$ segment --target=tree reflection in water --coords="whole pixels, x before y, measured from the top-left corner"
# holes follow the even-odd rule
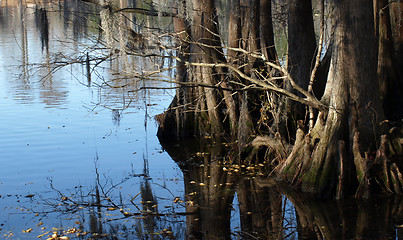
[[[78,239],[403,239],[403,199],[399,197],[364,200],[351,199],[343,200],[320,200],[294,191],[283,186],[274,185],[272,181],[259,177],[258,164],[254,169],[235,163],[227,147],[220,143],[208,143],[204,141],[195,143],[187,142],[186,146],[173,144],[163,146],[178,164],[183,174],[185,196],[175,196],[171,193],[171,198],[162,197],[163,192],[152,189],[158,187],[170,192],[170,190],[158,184],[148,176],[147,157],[144,158],[144,168],[141,174],[132,173],[118,182],[114,182],[104,174],[96,173],[96,185],[89,190],[82,186],[76,186],[73,191],[55,189],[50,179],[51,188],[56,195],[52,198],[44,195],[28,214],[35,214],[39,222],[52,219],[51,214],[59,214],[60,225],[55,225],[56,229],[46,232],[42,232],[42,236],[67,236]],[[133,190],[133,184],[138,184],[140,192]]]
[[[185,143],[174,145],[161,143],[171,156],[180,166],[184,174],[187,217],[187,239],[194,239],[346,239],[403,239],[401,228],[403,221],[403,199],[399,198],[363,200],[352,199],[346,200],[332,200],[316,199],[309,196],[298,194],[294,191],[283,186],[274,185],[272,181],[258,176],[256,169],[235,164],[229,153],[221,143]],[[235,194],[238,196],[240,228],[231,228],[231,213],[234,209],[232,205]]]
[[[280,192],[271,187],[260,187],[256,175],[255,169],[237,164],[228,148],[223,143],[210,143],[204,141],[198,142],[174,145],[161,143],[170,155],[179,165],[184,174],[187,218],[187,239],[229,239],[233,237],[245,239],[282,239],[283,233],[282,196]],[[231,229],[231,212],[235,210],[233,206],[235,193],[238,196],[240,228]]]
[[[306,196],[298,195],[289,189],[273,185],[268,179],[262,179],[258,174],[259,164],[246,167],[237,161],[236,149],[228,148],[223,144],[205,141],[194,143],[166,144],[162,143],[167,151],[180,167],[183,173],[185,192],[184,196],[173,196],[164,205],[159,201],[161,192],[153,192],[154,182],[149,179],[146,161],[143,174],[132,174],[115,184],[107,178],[102,180],[97,172],[95,187],[86,190],[81,186],[74,187],[74,191],[59,190],[52,186],[52,190],[57,194],[54,198],[45,197],[40,200],[39,207],[31,209],[41,219],[53,213],[59,214],[57,219],[64,221],[57,234],[84,239],[252,239],[403,239],[403,235],[401,230],[403,203],[402,198],[376,199],[363,201],[353,200],[336,201],[312,199]],[[77,1],[72,2],[64,1],[64,15],[66,19],[72,20],[74,36],[76,40],[80,37],[79,33],[86,36],[88,18],[78,14],[69,15],[73,12],[88,13],[92,8],[84,6]],[[28,72],[25,67],[28,63],[26,30],[24,12],[21,12],[22,64],[24,68],[23,74]],[[42,42],[47,50],[46,11],[38,11],[38,28]],[[231,224],[232,214],[238,209],[239,228]],[[112,111],[114,124],[119,125],[120,117],[119,110]],[[133,187],[133,181],[139,184],[139,194]],[[128,48],[122,41],[117,47]],[[116,64],[116,73],[123,70]],[[130,16],[135,24],[136,19],[134,14]],[[234,207],[237,199],[240,208]],[[44,234],[53,235],[53,230]],[[95,23],[101,20],[93,17]],[[69,25],[68,21],[64,21],[65,27]],[[122,82],[115,81],[117,87]],[[116,94],[120,100],[121,94]]]

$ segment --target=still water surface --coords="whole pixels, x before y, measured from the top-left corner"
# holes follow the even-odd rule
[[[75,223],[62,222],[63,218],[69,217],[56,214],[42,219],[24,209],[33,208],[43,198],[57,195],[50,187],[51,180],[54,187],[63,191],[74,191],[77,186],[82,186],[87,191],[96,185],[96,170],[100,175],[100,184],[109,187],[131,176],[130,181],[125,182],[121,195],[134,197],[145,183],[152,182],[152,190],[158,197],[159,202],[163,207],[165,199],[183,196],[183,184],[181,171],[175,162],[163,151],[156,137],[156,124],[152,116],[162,112],[172,98],[170,92],[159,90],[149,90],[130,95],[122,90],[113,90],[101,86],[103,82],[112,77],[110,67],[118,62],[107,62],[92,72],[92,83],[89,87],[85,67],[79,64],[68,66],[48,75],[50,69],[37,68],[38,64],[46,63],[50,57],[60,53],[67,54],[83,50],[85,44],[92,44],[87,38],[97,37],[95,30],[88,27],[86,33],[78,32],[70,19],[76,17],[73,12],[69,19],[55,6],[48,11],[49,24],[49,40],[47,48],[42,45],[40,30],[35,24],[35,5],[13,5],[0,7],[0,165],[0,228],[1,238],[8,237],[18,239],[35,238],[43,232],[51,231],[53,227],[73,227]],[[49,210],[40,203],[34,211]],[[34,229],[28,235],[21,232],[30,228]],[[36,227],[40,221],[44,223],[41,227]],[[129,104],[129,97],[136,100]],[[138,197],[134,201],[138,202],[142,199]],[[80,11],[87,5],[81,5]]]
[[[48,22],[43,22],[41,13],[35,5],[12,1],[1,1],[0,20],[0,239],[46,239],[57,232],[58,236],[68,236],[72,239],[185,239],[191,237],[209,239],[402,239],[403,201],[399,198],[386,198],[363,201],[328,201],[308,199],[288,190],[284,192],[267,181],[256,178],[242,167],[222,164],[228,151],[219,146],[207,144],[190,149],[187,145],[166,146],[164,150],[156,136],[156,124],[154,117],[168,106],[174,95],[173,90],[152,90],[134,91],[139,87],[110,88],[110,83],[127,83],[135,80],[128,78],[117,79],[115,72],[124,72],[126,68],[148,68],[150,61],[133,57],[102,61],[95,67],[95,60],[90,63],[90,79],[84,62],[88,49],[90,58],[95,59],[107,55],[108,51],[99,41],[100,10],[95,6],[73,1],[63,1],[59,4],[45,4]],[[55,62],[63,63],[67,58],[80,59],[81,63],[68,65],[55,71],[48,63]],[[159,87],[170,87],[159,82]]]

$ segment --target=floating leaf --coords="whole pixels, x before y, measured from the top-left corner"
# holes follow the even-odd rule
[[[22,230],[23,233],[29,233],[34,229],[30,228],[26,230]]]

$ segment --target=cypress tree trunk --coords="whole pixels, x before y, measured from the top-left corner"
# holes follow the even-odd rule
[[[312,5],[311,0],[287,0],[288,10],[288,64],[287,68],[290,75],[296,82],[301,87],[306,90],[308,89],[308,85],[309,83],[311,70],[314,64],[314,59],[316,48],[316,43],[312,10]],[[291,113],[294,119],[292,120],[303,119],[305,114],[305,108],[303,105],[294,103],[289,103],[292,104]],[[287,90],[292,91],[291,85],[287,85]]]
[[[378,78],[380,89],[380,94],[387,119],[392,120],[400,120],[403,114],[403,100],[402,91],[403,83],[402,79],[399,80],[399,63],[398,58],[399,60],[399,51],[394,52],[394,39],[392,35],[391,18],[389,9],[394,9],[389,6],[388,0],[376,0],[376,24],[378,31],[378,71]]]
[[[354,191],[354,182],[358,182],[360,195],[369,195],[369,175],[368,166],[373,163],[374,154],[379,134],[377,130],[379,122],[383,120],[383,112],[378,100],[378,91],[376,77],[376,66],[377,62],[373,18],[372,3],[363,4],[358,0],[335,0],[334,5],[335,32],[334,39],[334,46],[329,75],[324,95],[321,101],[329,105],[329,111],[320,113],[314,128],[310,134],[305,134],[302,128],[298,130],[295,144],[292,152],[280,171],[289,181],[300,185],[303,191],[313,192],[323,196],[335,194],[337,188],[339,192]],[[356,169],[347,174],[344,169]],[[347,178],[356,175],[357,180]]]
[[[183,19],[174,21],[175,25],[176,31],[184,31],[189,33],[189,37],[181,43],[186,47],[189,42],[189,52],[185,51],[182,57],[182,62],[189,62],[193,64],[189,65],[180,65],[178,73],[182,73],[179,81],[183,83],[182,88],[180,88],[169,108],[159,119],[160,126],[158,132],[159,139],[166,138],[183,138],[200,135],[214,135],[218,136],[222,135],[224,131],[222,110],[225,106],[220,104],[223,99],[222,92],[214,88],[222,79],[224,72],[222,69],[217,69],[202,64],[221,63],[226,61],[221,48],[221,41],[219,37],[218,26],[218,22],[214,0],[194,0],[192,5],[194,10],[190,13],[192,16],[192,21],[189,25],[189,31],[186,24]],[[173,128],[178,131],[172,132]]]

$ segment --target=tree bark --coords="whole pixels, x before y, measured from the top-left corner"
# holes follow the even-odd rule
[[[271,0],[260,0],[260,11],[259,15],[260,17],[261,39],[260,44],[261,42],[261,50],[265,57],[268,61],[278,62],[278,59],[276,50],[275,46],[273,29],[272,14],[271,15],[272,9],[272,5]]]
[[[383,112],[378,99],[378,91],[376,77],[376,65],[377,61],[373,19],[372,3],[363,4],[358,0],[335,0],[334,5],[334,26],[335,30],[334,41],[330,70],[324,95],[321,101],[327,104],[330,109],[326,112],[321,112],[311,133],[306,136],[301,129],[293,150],[296,154],[291,153],[280,171],[288,178],[301,185],[303,191],[313,192],[323,196],[333,196],[336,190],[338,168],[341,156],[347,158],[343,163],[343,168],[355,168],[358,183],[363,185],[365,190],[369,184],[368,179],[370,178],[367,166],[371,164],[371,158],[366,157],[376,151],[376,143],[379,133],[377,129],[379,122],[383,120]],[[348,150],[347,154],[340,152],[339,141],[344,141]],[[354,182],[349,182],[350,187],[349,191],[354,191]],[[303,149],[303,155],[297,153],[297,149]],[[369,191],[364,191],[360,195],[368,195]]]
[[[399,68],[397,67],[399,64],[398,59],[399,51],[394,52],[394,39],[392,35],[390,9],[394,10],[390,6],[387,0],[376,0],[376,20],[378,21],[375,25],[377,26],[378,46],[378,65],[377,72],[380,90],[380,94],[385,112],[385,116],[390,120],[400,120],[403,114],[403,110],[402,83],[403,81],[399,80]]]
[[[315,35],[311,0],[287,0],[288,10],[288,61],[287,66],[290,76],[295,80],[296,84],[303,88],[305,90],[307,90],[310,79],[310,75],[314,62],[316,47],[316,40]],[[304,118],[305,112],[305,107],[302,105],[293,103],[291,109],[295,121]],[[292,87],[288,85],[287,89],[292,91]]]
[[[223,98],[223,93],[214,88],[222,79],[225,70],[202,65],[196,66],[191,66],[186,66],[186,71],[179,69],[185,78],[180,79],[181,82],[188,83],[192,83],[198,87],[187,88],[185,87],[180,89],[175,98],[176,103],[172,102],[170,107],[161,118],[158,134],[161,137],[175,137],[171,136],[169,128],[176,125],[178,130],[177,138],[184,138],[199,135],[214,135],[218,136],[222,135],[224,131],[222,111],[225,105],[220,103],[224,99],[227,104],[231,104],[228,94],[226,93],[227,98]],[[189,52],[185,56],[189,62],[194,63],[206,64],[215,63],[222,63],[226,61],[221,48],[221,41],[219,37],[218,26],[218,22],[214,0],[194,0],[193,5],[192,20],[189,31],[183,27],[183,20],[175,21],[178,30],[189,32],[190,37],[183,43],[189,43]],[[173,111],[178,112],[178,107],[183,114],[173,114]],[[198,86],[198,84],[202,84],[206,86],[212,86],[211,88],[207,87]]]

